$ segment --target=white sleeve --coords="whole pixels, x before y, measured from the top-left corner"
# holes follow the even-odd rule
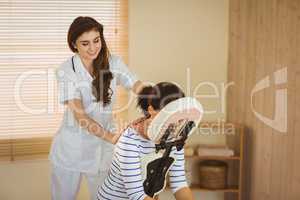
[[[117,84],[120,85],[124,86],[127,89],[131,89],[137,80],[137,76],[130,71],[129,70],[127,66],[120,57],[116,56],[114,56],[113,59],[115,59],[114,62],[115,66],[114,70],[114,74],[116,75],[117,80]]]
[[[64,105],[65,101],[75,99],[81,99],[81,95],[77,82],[78,82],[77,79],[75,72],[73,72],[71,66],[69,71],[68,67],[70,66],[62,66],[56,71],[56,75],[58,83],[59,98],[59,102]]]

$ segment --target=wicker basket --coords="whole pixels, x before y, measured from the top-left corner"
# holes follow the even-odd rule
[[[206,160],[208,161],[202,161],[200,164],[199,169],[200,187],[207,189],[225,189],[227,186],[227,175],[228,167],[227,163],[223,162],[224,161]]]

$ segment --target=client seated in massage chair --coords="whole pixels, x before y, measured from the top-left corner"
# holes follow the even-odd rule
[[[162,191],[166,185],[165,180],[168,175],[170,187],[175,196],[176,200],[193,200],[194,198],[191,191],[188,186],[186,180],[184,167],[185,161],[183,148],[185,137],[180,147],[169,145],[169,148],[163,148],[168,146],[166,141],[173,141],[173,145],[177,142],[174,135],[170,134],[170,129],[166,130],[165,126],[168,122],[185,116],[189,118],[195,114],[192,110],[196,111],[195,123],[199,123],[203,113],[201,105],[196,101],[196,105],[190,105],[193,109],[181,108],[180,105],[189,97],[185,97],[184,93],[174,84],[166,82],[161,82],[154,86],[148,86],[142,89],[138,97],[138,105],[146,116],[133,122],[123,133],[116,145],[112,163],[109,173],[102,186],[98,187],[97,200],[119,200],[123,199],[134,200],[152,200],[157,199],[158,193]],[[163,114],[159,111],[164,108],[168,110]],[[173,132],[179,129],[173,125]],[[154,161],[151,166],[155,168],[149,168],[151,161]],[[158,151],[166,149],[164,154]],[[182,113],[183,110],[187,110],[186,114]],[[197,101],[192,98],[188,100],[192,100]],[[166,137],[166,132],[169,132]]]

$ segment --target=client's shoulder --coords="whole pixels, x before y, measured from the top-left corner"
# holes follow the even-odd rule
[[[121,136],[119,140],[119,142],[123,143],[136,144],[140,143],[141,139],[140,135],[138,134],[134,128],[130,127],[129,127],[125,129]]]

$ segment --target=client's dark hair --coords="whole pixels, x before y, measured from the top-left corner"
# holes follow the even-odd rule
[[[172,83],[168,82],[161,82],[153,86],[147,86],[142,89],[138,94],[137,107],[139,107],[147,117],[149,115],[148,110],[148,106],[152,106],[155,110],[159,110],[161,109],[169,103],[175,100],[180,98],[185,97],[185,95],[181,89],[176,85]]]

